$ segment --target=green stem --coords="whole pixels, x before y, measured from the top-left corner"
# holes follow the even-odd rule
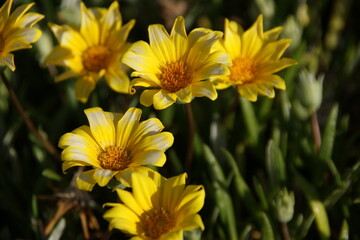
[[[35,136],[40,142],[47,151],[57,159],[59,160],[61,159],[55,147],[42,135],[41,135],[35,127],[33,123],[28,116],[24,110],[17,97],[15,93],[11,87],[3,71],[1,71],[1,78],[5,85],[8,91],[10,97],[21,117],[27,127]]]

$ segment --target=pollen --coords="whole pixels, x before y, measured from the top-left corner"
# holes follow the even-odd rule
[[[189,86],[192,81],[192,78],[193,74],[192,70],[187,64],[182,61],[177,61],[168,64],[165,66],[160,68],[161,73],[160,73],[158,77],[159,77],[161,84],[162,87],[172,93],[176,92],[180,90]]]
[[[105,148],[105,149],[98,157],[99,163],[100,161],[100,166],[104,169],[108,169],[114,171],[119,171],[127,168],[130,163],[131,163],[131,159],[127,150],[116,146],[110,146]]]
[[[257,72],[257,68],[256,63],[253,59],[239,57],[233,61],[233,66],[229,67],[230,71],[230,80],[234,82],[242,84],[243,83],[249,83],[253,81],[255,77]]]
[[[92,46],[85,50],[83,54],[82,55],[82,60],[83,66],[86,71],[93,72],[98,72],[103,69],[106,69],[108,65],[110,54],[111,56],[109,49],[105,47],[100,45],[95,45],[97,46]]]
[[[167,233],[173,229],[176,225],[176,219],[163,207],[159,207],[161,208],[155,208],[143,213],[141,216],[141,221],[143,232],[143,234],[142,234],[145,239],[154,240],[160,239],[161,236]]]

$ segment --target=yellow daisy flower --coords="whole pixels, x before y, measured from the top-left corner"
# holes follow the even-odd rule
[[[81,26],[79,30],[66,25],[62,26],[54,24],[49,24],[59,43],[49,54],[44,61],[44,63],[67,67],[69,70],[56,77],[54,81],[59,82],[73,77],[78,78],[75,87],[75,93],[78,100],[84,103],[87,102],[89,95],[94,89],[96,84],[100,78],[105,77],[108,84],[112,89],[118,92],[125,93],[129,93],[129,79],[125,69],[125,65],[120,63],[121,57],[128,48],[130,44],[126,42],[129,33],[136,21],[132,20],[122,27],[122,19],[118,4],[115,0],[108,9],[100,8],[88,8],[81,2]]]
[[[63,149],[61,157],[64,162],[62,167],[64,172],[69,168],[76,166],[91,166],[93,169],[81,173],[77,180],[77,187],[84,190],[91,191],[96,183],[101,186],[105,186],[114,177],[124,185],[129,186],[130,176],[132,172],[146,172],[148,168],[143,165],[163,166],[166,160],[166,156],[164,152],[172,145],[174,139],[172,134],[168,132],[160,132],[165,128],[158,118],[151,118],[145,121],[139,122],[141,115],[141,110],[137,108],[131,108],[123,115],[109,112],[105,112],[99,107],[84,110],[90,125],[91,126],[82,126],[69,133],[64,134],[59,141],[59,147]]]
[[[34,5],[34,3],[26,4],[22,5],[17,8],[10,14],[10,10],[13,2],[13,0],[7,0],[4,4],[0,9],[0,64],[4,64],[10,68],[13,72],[15,70],[14,57],[11,52],[22,49],[30,48],[32,47],[30,43],[36,42],[41,36],[41,31],[33,27],[39,21],[45,17],[39,13],[28,12],[30,8]]]
[[[131,240],[183,240],[183,231],[186,231],[198,228],[205,229],[202,220],[198,213],[204,205],[205,192],[203,186],[199,185],[191,185],[185,186],[186,177],[186,173],[167,179],[156,172],[154,172],[149,176],[137,173],[132,174],[132,193],[125,190],[116,189],[118,196],[123,203],[108,203],[104,205],[113,207],[104,214],[104,218],[110,222],[109,227],[111,229],[115,228],[133,236]]]
[[[135,70],[132,74],[133,77],[139,77],[131,81],[131,86],[142,86],[150,89],[144,90],[140,97],[140,102],[145,106],[154,105],[155,109],[163,109],[168,107],[178,100],[184,103],[188,103],[192,101],[193,97],[200,97],[205,96],[214,101],[217,97],[217,92],[213,85],[208,79],[211,75],[224,75],[229,74],[228,66],[231,61],[227,54],[219,51],[210,53],[211,46],[222,36],[222,32],[217,32],[202,28],[195,29],[187,36],[183,17],[178,17],[175,22],[169,36],[163,25],[157,24],[148,26],[150,45],[143,41],[135,42],[123,58],[122,62]]]
[[[280,76],[273,74],[292,65],[297,64],[295,60],[288,58],[280,58],[292,41],[289,39],[276,40],[283,28],[279,27],[263,32],[263,18],[261,14],[252,26],[248,30],[244,31],[240,25],[233,21],[225,20],[225,25],[224,38],[219,41],[214,47],[214,49],[225,51],[231,56],[232,64],[229,76],[224,76],[214,77],[211,79],[217,89],[224,89],[231,86],[235,86],[240,95],[251,101],[256,101],[258,95],[264,95],[270,98],[275,97],[274,87],[283,90],[286,88],[284,80]]]

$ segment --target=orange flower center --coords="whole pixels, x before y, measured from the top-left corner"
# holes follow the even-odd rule
[[[231,73],[230,74],[230,80],[234,82],[243,83],[248,83],[253,81],[255,77],[257,72],[257,68],[256,64],[254,60],[250,58],[246,58],[238,57],[240,58],[236,58],[233,62],[233,66],[229,67]]]
[[[182,61],[176,61],[178,62],[173,62],[168,64],[165,66],[160,68],[161,72],[158,77],[159,77],[161,84],[162,87],[172,93],[176,92],[188,86],[192,81],[192,70],[187,64]]]
[[[163,207],[160,207],[160,209],[155,208],[143,213],[141,217],[142,228],[144,232],[143,234],[146,239],[149,239],[154,240],[159,239],[162,235],[167,233],[171,230],[176,226],[176,221],[174,217]]]
[[[83,54],[82,55],[82,62],[85,70],[91,72],[98,72],[103,69],[107,68],[109,60],[110,55],[110,51],[106,47],[99,45],[95,45],[97,46],[92,46],[85,50]]]
[[[119,171],[127,168],[130,163],[131,163],[131,159],[128,152],[124,149],[117,146],[110,146],[105,148],[105,149],[98,157],[99,163],[100,161],[100,166],[104,169],[108,169],[114,171]]]

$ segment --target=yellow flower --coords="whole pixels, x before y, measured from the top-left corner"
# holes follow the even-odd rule
[[[126,42],[129,33],[136,21],[132,20],[122,27],[122,20],[118,4],[115,0],[111,5],[108,10],[103,8],[93,8],[87,9],[85,5],[81,2],[81,26],[79,30],[66,25],[62,26],[54,24],[49,24],[59,43],[49,54],[44,61],[44,63],[67,67],[69,70],[61,74],[55,78],[56,83],[73,77],[78,78],[75,87],[75,92],[77,99],[84,103],[87,102],[89,95],[93,91],[98,80],[104,77],[111,88],[118,92],[125,93],[129,93],[129,79],[125,69],[125,65],[120,63],[121,57],[128,48],[130,44]]]
[[[222,32],[216,32],[202,28],[195,29],[187,36],[183,17],[178,17],[175,22],[169,36],[163,25],[157,24],[148,26],[150,45],[143,41],[135,42],[121,61],[135,70],[132,74],[136,79],[132,80],[131,86],[139,86],[150,88],[142,92],[140,99],[141,104],[145,106],[154,105],[155,109],[163,109],[168,107],[178,100],[184,103],[188,103],[192,101],[193,97],[200,97],[205,96],[214,101],[217,97],[217,92],[213,85],[208,79],[211,75],[220,75],[229,74],[228,66],[231,60],[227,54],[223,52],[216,52],[210,53],[211,46],[222,36]]]
[[[274,87],[283,90],[286,88],[284,80],[274,73],[297,63],[293,59],[287,58],[280,58],[292,40],[286,39],[277,40],[282,28],[278,27],[265,32],[263,32],[263,17],[260,15],[254,24],[248,30],[244,31],[240,25],[233,21],[225,20],[225,25],[224,38],[219,41],[214,47],[214,49],[225,51],[231,56],[232,62],[230,69],[230,76],[225,76],[215,77],[211,79],[217,89],[224,89],[231,86],[235,86],[240,95],[251,101],[256,101],[258,95],[263,95],[272,98],[275,96]]]
[[[203,186],[199,185],[191,185],[185,186],[186,173],[167,179],[156,172],[152,172],[149,176],[137,173],[132,174],[132,193],[125,190],[116,189],[118,196],[123,203],[108,203],[104,205],[113,207],[104,214],[104,218],[110,222],[109,227],[111,229],[115,228],[120,230],[127,234],[134,235],[131,240],[183,240],[183,231],[186,231],[198,228],[205,229],[199,213],[204,204],[205,192]]]
[[[32,47],[30,43],[34,43],[39,39],[41,35],[41,31],[33,27],[39,21],[45,17],[39,13],[28,12],[30,8],[34,5],[34,3],[26,4],[22,5],[17,8],[10,15],[10,11],[12,4],[13,0],[7,0],[4,4],[0,9],[0,64],[4,64],[7,66],[13,71],[15,70],[14,57],[10,52],[22,49],[30,48]]]
[[[146,172],[148,168],[142,165],[152,165],[162,167],[166,160],[166,156],[164,152],[173,144],[173,135],[168,132],[161,132],[164,127],[158,118],[151,118],[145,121],[139,122],[141,115],[141,110],[137,108],[131,108],[123,115],[109,112],[105,112],[100,108],[96,107],[85,110],[90,126],[82,126],[69,133],[64,134],[60,139],[59,143],[59,147],[63,149],[61,157],[64,162],[62,167],[64,172],[69,168],[76,166],[90,166],[94,169],[81,173],[77,180],[77,187],[84,190],[91,191],[96,182],[101,186],[105,186],[114,177],[124,185],[129,186],[130,177],[133,172]]]

